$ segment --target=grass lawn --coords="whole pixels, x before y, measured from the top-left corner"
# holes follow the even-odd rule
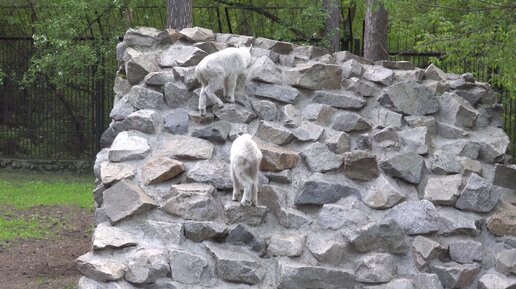
[[[25,172],[0,171],[0,242],[10,241],[14,239],[43,238],[51,237],[56,230],[60,230],[67,227],[67,219],[62,217],[49,216],[43,213],[37,208],[52,206],[61,206],[93,210],[92,191],[94,187],[93,177],[62,174],[49,174]]]

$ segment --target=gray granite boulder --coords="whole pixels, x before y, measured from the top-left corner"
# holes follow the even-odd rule
[[[134,85],[128,95],[128,103],[132,105],[135,109],[157,109],[155,110],[163,109],[165,106],[164,95],[161,93],[151,89],[138,85]]]
[[[191,46],[171,46],[160,55],[159,64],[163,68],[179,66],[186,67],[196,65],[206,56],[208,55],[206,52],[198,48]]]
[[[168,253],[165,249],[140,249],[130,258],[128,265],[128,269],[124,277],[128,281],[132,283],[142,284],[143,283],[153,283],[158,279],[167,276],[170,272]]]
[[[406,201],[395,206],[387,213],[385,217],[393,219],[410,235],[424,234],[438,231],[440,226],[436,210],[433,204],[425,199],[420,201]]]
[[[113,142],[109,151],[108,155],[110,161],[115,162],[121,162],[131,160],[136,160],[143,159],[149,155],[150,151],[150,147],[144,134],[134,131],[128,131],[119,133]]]
[[[344,161],[342,156],[337,155],[330,151],[327,146],[321,143],[317,142],[312,144],[311,144],[302,151],[301,155],[303,159],[306,163],[309,168],[312,172],[324,172],[337,169],[342,165]]]
[[[475,174],[471,174],[455,205],[458,209],[484,213],[492,211],[498,202],[503,191],[500,187],[493,185],[487,180]]]
[[[278,262],[278,289],[308,289],[312,288],[339,289],[352,289],[354,285],[354,275],[350,270],[327,267],[314,266],[302,264],[280,259]]]
[[[279,101],[286,103],[294,103],[296,99],[300,93],[297,89],[289,86],[283,85],[271,84],[260,82],[253,81],[247,84],[245,88],[247,94],[271,99]]]
[[[426,115],[434,113],[438,111],[439,105],[437,100],[424,86],[410,82],[401,82],[388,87],[378,100],[381,105],[385,107],[405,115]]]
[[[145,212],[157,206],[154,200],[149,197],[136,183],[128,180],[122,180],[103,192],[103,206],[109,219],[112,224],[120,221],[133,215]]]
[[[397,154],[385,160],[380,163],[380,167],[388,174],[394,177],[399,178],[406,181],[410,183],[417,184],[420,182],[423,173],[424,165],[424,159],[418,154],[414,152],[407,152],[405,153]]]
[[[265,273],[265,269],[259,260],[251,254],[237,247],[233,247],[221,245],[217,245],[212,243],[205,243],[206,248],[215,260],[216,266],[216,273],[219,278],[232,282],[236,282],[250,284],[258,284],[264,277]]]
[[[213,196],[215,189],[213,186],[202,184],[191,183],[189,184],[172,185],[172,191],[174,195],[163,204],[162,208],[164,211],[173,215],[179,216],[187,220],[191,220],[210,221],[215,219],[219,216],[220,206],[214,198]]]
[[[351,195],[356,195],[359,193],[358,189],[349,183],[334,179],[330,177],[326,177],[322,174],[316,173],[304,182],[295,201],[295,205],[322,205],[335,202],[344,197]]]
[[[382,283],[386,283],[392,280],[396,275],[397,271],[397,267],[394,259],[391,255],[384,253],[373,253],[362,257],[358,260],[357,265],[355,272],[355,280],[364,283],[371,283],[375,284]]]
[[[315,91],[314,95],[313,102],[317,103],[326,104],[336,108],[350,109],[357,110],[365,106],[366,105],[366,101],[363,97],[355,95],[351,92],[342,90],[342,91],[331,92],[322,90],[323,91]]]

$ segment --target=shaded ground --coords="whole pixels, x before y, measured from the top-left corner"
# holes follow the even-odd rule
[[[71,289],[76,287],[80,275],[76,268],[74,261],[77,257],[89,251],[91,244],[91,236],[93,220],[93,213],[88,209],[81,209],[76,207],[58,206],[40,206],[25,210],[16,210],[16,214],[20,215],[47,217],[54,222],[50,226],[54,228],[49,235],[40,240],[17,240],[0,243],[0,289]],[[8,209],[12,214],[12,209],[0,207],[0,214]]]

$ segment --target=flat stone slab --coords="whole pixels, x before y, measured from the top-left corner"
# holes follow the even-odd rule
[[[231,123],[248,123],[257,117],[253,112],[246,108],[240,105],[233,103],[226,103],[222,108],[216,107],[213,108],[213,112],[215,116],[221,120],[224,120]]]
[[[364,118],[360,115],[356,113],[350,112],[339,112],[335,117],[333,123],[332,128],[339,131],[350,132],[357,132],[369,130],[372,128],[372,125]]]
[[[394,220],[389,219],[379,222],[371,222],[358,228],[342,232],[343,237],[347,240],[354,249],[362,253],[376,251],[397,254],[404,254],[409,250],[409,246],[407,242],[404,229]]]
[[[318,142],[315,143],[311,144],[302,151],[301,155],[303,159],[306,163],[309,168],[313,172],[324,172],[338,169],[345,162],[342,156],[337,155],[330,151],[326,145]]]
[[[495,259],[496,263],[495,268],[496,266],[496,270],[504,274],[509,275],[509,274],[516,275],[516,249],[508,249],[510,250],[505,250],[500,252],[497,254]]]
[[[326,64],[315,62],[310,63],[304,63],[293,68],[285,69],[286,78],[286,82],[291,85],[312,90],[333,89],[340,89],[341,85],[341,78],[342,70],[340,66],[332,64]]]
[[[263,156],[260,166],[260,170],[267,171],[280,171],[293,168],[297,163],[299,159],[299,153],[294,151],[270,144],[258,143],[258,147],[261,151]]]
[[[344,174],[349,178],[358,180],[367,181],[374,179],[379,176],[379,171],[376,156],[366,151],[356,150],[355,151],[344,153]]]
[[[206,52],[198,48],[191,46],[171,46],[166,50],[161,53],[159,61],[159,65],[164,68],[169,67],[173,67],[178,66],[187,67],[197,65],[202,59],[208,55]]]
[[[319,213],[318,224],[325,229],[338,230],[343,228],[348,229],[354,228],[368,224],[369,222],[368,210],[363,206],[356,196],[348,196],[337,204],[324,204]]]
[[[480,229],[483,222],[483,218],[475,214],[461,211],[454,208],[441,208],[438,212],[438,216],[440,224],[438,234],[446,236],[453,235],[466,235],[475,236],[480,233]]]
[[[172,179],[184,171],[184,165],[182,162],[166,157],[158,157],[150,160],[142,166],[142,174],[145,184],[149,185],[161,183]]]
[[[306,235],[302,234],[282,234],[278,233],[271,236],[270,242],[267,251],[269,255],[274,256],[281,256],[296,257],[301,255],[303,251],[306,239]]]
[[[133,215],[141,213],[152,209],[157,206],[154,200],[149,197],[135,182],[127,180],[122,180],[117,183],[103,192],[103,207],[111,223],[115,223]]]
[[[210,254],[215,258],[216,268],[216,273],[219,278],[232,282],[251,284],[258,284],[265,277],[265,270],[259,260],[249,253],[237,247],[232,246],[216,245],[212,243],[205,243],[205,245]]]
[[[316,91],[314,94],[313,102],[317,103],[326,104],[336,108],[350,109],[357,110],[365,106],[367,102],[363,97],[355,95],[351,92],[342,90],[344,91],[331,92],[327,91]]]
[[[229,233],[229,229],[224,225],[220,223],[209,221],[187,221],[183,223],[184,227],[184,233],[186,238],[194,242],[200,242],[208,240],[213,240],[220,241],[225,239]]]
[[[300,93],[297,89],[289,86],[283,85],[272,84],[260,82],[251,82],[245,86],[247,94],[262,97],[271,99],[279,101],[286,103],[294,103],[296,99]]]
[[[262,222],[264,218],[267,211],[267,207],[263,206],[244,206],[237,202],[230,202],[225,205],[224,208],[226,219],[229,224],[242,223],[252,226],[259,226]]]
[[[100,175],[103,185],[107,187],[111,186],[114,183],[123,179],[128,179],[132,178],[135,174],[135,169],[133,165],[122,163],[117,163],[103,162],[100,166]]]
[[[438,111],[439,107],[438,100],[434,97],[428,89],[421,85],[409,81],[405,82],[401,82],[388,87],[382,96],[377,100],[381,105],[396,112],[406,115],[426,115],[434,113]]]
[[[376,209],[387,209],[392,207],[405,199],[406,197],[405,193],[401,190],[394,180],[382,174],[376,179],[371,187],[363,194],[362,199],[365,204],[370,207]]]
[[[136,246],[138,242],[136,236],[120,228],[113,227],[106,223],[100,223],[95,229],[93,235],[93,250],[99,250],[107,248],[111,248],[114,249],[128,247],[132,246]]]
[[[486,273],[480,278],[478,283],[479,285],[478,289],[507,289],[514,288],[516,285],[516,279],[507,277],[500,274],[490,273]]]
[[[166,249],[138,249],[129,260],[127,271],[124,276],[126,280],[132,283],[141,284],[152,283],[159,279],[167,276],[170,272],[170,266],[168,260],[168,253]]]
[[[309,289],[314,288],[337,289],[353,289],[355,284],[353,272],[345,269],[325,267],[307,265],[284,260],[280,260],[278,263],[278,289]]]
[[[186,176],[187,180],[194,182],[201,183],[208,183],[219,189],[227,190],[228,189],[232,189],[233,185],[230,176],[230,163],[218,160],[207,160],[205,161],[200,161],[193,163],[187,163]]]
[[[113,162],[120,162],[132,160],[136,160],[143,159],[150,154],[150,147],[145,136],[142,134],[135,131],[125,131],[119,133],[116,137],[112,144],[108,154],[109,160]]]
[[[380,163],[380,167],[388,174],[394,177],[399,178],[413,184],[419,184],[423,172],[424,162],[424,158],[418,154],[414,152],[407,152],[395,155]]]
[[[151,134],[155,133],[159,125],[162,121],[162,117],[156,110],[150,109],[143,109],[133,112],[124,118],[126,119],[121,122],[119,130],[123,131],[132,130],[136,130],[144,133]]]
[[[424,198],[436,204],[446,205],[453,206],[460,193],[459,189],[462,184],[462,176],[457,174],[458,175],[437,176],[433,176],[429,178],[425,187],[424,192]]]
[[[430,265],[430,270],[438,276],[444,288],[465,288],[472,283],[479,272],[481,268],[479,264],[459,264],[454,262],[450,262],[441,265],[435,264]]]
[[[351,195],[358,195],[359,190],[347,183],[327,178],[323,174],[317,173],[312,175],[309,179],[304,182],[294,203],[298,206],[301,205],[322,205],[335,202],[344,197]]]
[[[172,185],[172,192],[174,195],[163,204],[162,208],[165,212],[176,215],[188,220],[210,221],[216,219],[219,215],[220,207],[219,205],[212,195],[215,190],[213,186],[202,184],[188,184]]]
[[[126,265],[118,261],[111,260],[94,256],[92,252],[86,254],[81,256],[75,260],[78,270],[85,276],[94,280],[102,282],[111,281],[115,281],[121,279],[124,275],[127,269]]]
[[[208,265],[208,262],[205,257],[180,249],[172,249],[169,254],[171,271],[172,279],[179,282],[189,284],[195,284],[201,282],[201,277]]]
[[[394,259],[391,255],[384,253],[372,253],[362,257],[357,261],[358,265],[355,271],[355,280],[359,282],[366,283],[371,283],[375,284],[380,283],[386,283],[392,280],[396,275],[397,271],[397,267]]]
[[[483,258],[483,253],[482,244],[478,242],[470,240],[459,240],[453,241],[449,244],[449,250],[450,258],[454,261],[463,264],[478,262],[481,262]]]
[[[505,236],[507,235],[512,236],[516,236],[516,207],[509,203],[501,201],[494,214],[488,219],[487,223],[487,227],[490,232],[496,235],[501,236]]]
[[[455,205],[458,208],[462,210],[467,210],[475,212],[486,213],[492,211],[498,202],[503,191],[500,187],[492,185],[489,181],[473,173],[470,176]]]
[[[180,35],[185,38],[189,41],[193,42],[210,41],[215,40],[214,34],[212,30],[204,28],[198,27],[193,27],[191,28],[185,28],[179,31]]]
[[[446,248],[436,241],[427,237],[420,236],[416,236],[413,242],[412,247],[412,251],[416,265],[420,269],[426,269],[428,265],[433,260],[437,259],[441,259],[447,252]]]
[[[418,201],[406,201],[395,206],[387,213],[385,217],[394,219],[409,235],[413,235],[429,233],[438,231],[440,227],[436,209],[432,203],[426,200],[422,200]]]
[[[155,154],[165,156],[172,158],[182,159],[187,160],[198,160],[211,159],[214,149],[214,145],[208,141],[198,138],[188,136],[176,135],[168,135],[160,139],[161,145],[156,151]]]
[[[258,130],[254,136],[266,141],[272,143],[276,145],[284,145],[289,143],[295,138],[291,130],[275,122],[261,121]]]
[[[144,231],[146,235],[159,240],[166,244],[174,244],[181,245],[185,240],[184,227],[182,223],[176,222],[170,222],[151,220],[147,220],[146,225]]]
[[[151,89],[138,85],[134,85],[131,89],[128,95],[128,103],[132,105],[135,109],[155,109],[157,110],[162,109],[165,105],[164,95],[161,93]]]
[[[514,190],[516,190],[516,165],[510,165],[496,164],[495,167],[495,174],[493,184],[499,186],[505,187]]]

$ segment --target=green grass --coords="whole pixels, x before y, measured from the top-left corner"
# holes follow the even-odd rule
[[[77,206],[81,208],[92,208],[93,204],[92,194],[93,186],[93,182],[88,183],[66,182],[52,182],[52,183],[41,181],[13,182],[2,180],[0,183],[0,204],[14,207],[16,209],[28,209],[33,207],[42,205],[47,206],[56,205],[60,206],[65,205]]]
[[[92,210],[93,208],[93,200],[92,191],[94,187],[93,178],[89,176],[59,175],[55,175],[32,173],[8,172],[0,171],[0,241],[8,241],[16,239],[38,239],[51,237],[59,230],[66,229],[68,216],[64,220],[60,219],[55,216],[44,216],[28,211],[32,208],[42,206],[68,206]]]

